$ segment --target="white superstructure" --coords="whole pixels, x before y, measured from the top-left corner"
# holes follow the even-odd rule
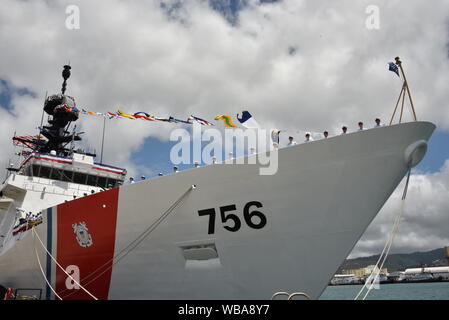
[[[0,188],[0,253],[5,250],[4,246],[8,239],[12,236],[11,232],[21,218],[25,218],[27,214],[37,214],[44,209],[49,207],[111,188],[123,183],[127,170],[94,162],[93,155],[74,152],[71,156],[64,157],[52,154],[34,153],[28,156],[18,168],[9,168],[10,172]]]

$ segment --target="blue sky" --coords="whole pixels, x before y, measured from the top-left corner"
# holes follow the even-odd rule
[[[416,167],[416,169],[425,172],[430,172],[430,173],[438,171],[443,165],[445,161],[449,159],[449,132],[441,130],[437,128],[435,132],[431,138],[428,145],[428,150],[426,155],[424,159]]]
[[[0,106],[3,108],[7,110],[11,110],[12,106],[11,105],[11,101],[14,94],[21,96],[28,95],[32,97],[36,97],[36,94],[26,88],[18,88],[12,85],[7,81],[2,79],[0,79]]]

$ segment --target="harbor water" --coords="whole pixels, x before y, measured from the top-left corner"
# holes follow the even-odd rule
[[[432,283],[411,283],[389,284],[381,284],[379,289],[372,289],[366,300],[449,300],[449,282],[434,282]],[[339,286],[328,286],[321,296],[319,300],[353,300],[354,298],[362,287],[362,285],[343,285]]]

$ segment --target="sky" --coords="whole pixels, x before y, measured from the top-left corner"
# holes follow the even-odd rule
[[[268,1],[248,0],[142,0],[138,1],[96,0],[44,1],[2,0],[0,4],[0,153],[0,164],[7,164],[13,152],[10,138],[15,134],[37,133],[46,92],[53,94],[60,91],[62,65],[69,63],[73,67],[67,93],[76,97],[77,106],[100,112],[115,111],[119,108],[131,113],[143,111],[163,117],[185,118],[192,114],[211,121],[218,114],[235,114],[248,109],[263,127],[320,132],[338,132],[343,124],[354,130],[359,120],[371,126],[376,116],[388,123],[402,85],[401,79],[387,69],[387,64],[399,55],[403,62],[419,120],[431,121],[438,127],[430,142],[426,158],[413,171],[404,217],[391,252],[409,252],[434,249],[449,244],[449,114],[449,1],[435,0],[431,4],[418,0],[353,1],[295,0]],[[107,122],[104,162],[128,169],[130,175],[150,177],[171,170],[169,154],[172,143],[168,141],[173,125],[120,119]],[[400,185],[351,253],[351,257],[380,253],[398,209],[402,185]],[[81,117],[77,124],[79,130],[85,131],[83,145],[100,153],[102,121],[92,117]],[[68,5],[77,5],[80,14],[79,29],[67,29]],[[378,12],[378,24],[373,24],[373,5]],[[403,120],[412,121],[408,110]]]

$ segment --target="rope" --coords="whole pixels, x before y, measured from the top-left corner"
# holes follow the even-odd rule
[[[98,298],[97,298],[86,289],[79,283],[69,274],[66,271],[57,261],[51,254],[47,249],[41,240],[38,234],[36,233],[35,228],[32,228],[33,232],[33,233],[37,238],[41,244],[44,249],[51,258],[60,269],[72,280],[80,287],[89,295],[95,300],[98,300]]]
[[[388,256],[400,223],[400,221],[404,212],[404,207],[411,171],[411,167],[408,171],[407,178],[403,193],[401,200],[401,206],[392,228],[389,235],[388,239],[376,264],[372,272],[365,282],[364,286],[360,290],[354,299],[357,300],[363,291],[367,286],[371,281],[371,283],[364,296],[363,297],[364,301],[368,295],[373,288],[376,281],[381,271]]]
[[[185,192],[157,219],[128,245],[117,253],[114,257],[109,260],[82,279],[84,281],[94,275],[98,271],[112,262],[112,264],[85,284],[86,286],[93,282],[109,270],[116,264],[120,261],[132,251],[152,233],[165,219],[181,202],[188,194],[191,191],[197,187],[193,185]],[[65,298],[75,293],[73,292],[63,297]],[[69,289],[65,289],[59,293],[63,293]]]
[[[58,299],[62,300],[62,298],[58,295],[49,282],[43,270],[38,254],[36,249],[34,233],[33,231],[33,239],[34,249],[39,266],[41,272],[44,279],[51,290],[55,295]]]
[[[408,174],[405,187],[403,193],[402,200],[405,200],[407,193],[409,182],[411,171],[411,167],[408,172]]]

